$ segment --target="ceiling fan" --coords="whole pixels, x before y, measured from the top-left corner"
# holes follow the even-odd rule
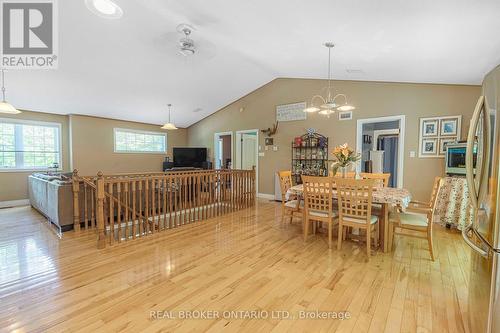
[[[196,48],[194,40],[189,37],[194,29],[191,25],[184,23],[178,25],[176,29],[178,33],[180,33],[184,34],[184,37],[179,40],[179,51],[181,55],[186,56],[191,56],[195,54],[196,52]]]
[[[198,30],[190,24],[182,23],[176,27],[176,31],[166,33],[157,40],[157,44],[162,48],[167,48],[169,56],[179,55],[183,58],[189,58],[205,60],[211,59],[215,56],[216,48],[214,44],[204,38],[202,34],[197,34],[196,37],[191,36]]]

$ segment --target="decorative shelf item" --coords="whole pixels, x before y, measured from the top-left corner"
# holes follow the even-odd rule
[[[292,143],[292,177],[295,184],[302,184],[301,175],[324,176],[328,176],[328,138],[318,133],[308,130],[308,133],[295,138]]]

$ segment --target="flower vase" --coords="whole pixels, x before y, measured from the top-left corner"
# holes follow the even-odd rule
[[[341,167],[340,166],[341,172],[342,179],[343,177],[344,179],[347,178],[347,167],[345,166]]]

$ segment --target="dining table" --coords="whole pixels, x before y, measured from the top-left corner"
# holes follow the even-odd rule
[[[380,204],[381,208],[379,218],[380,228],[379,226],[380,233],[379,237],[381,250],[382,249],[385,253],[391,250],[388,246],[389,242],[388,240],[389,236],[389,212],[391,208],[399,208],[404,211],[409,205],[412,199],[411,192],[403,188],[381,187],[374,187],[372,194],[372,203]],[[285,195],[285,199],[289,201],[292,197],[296,197],[300,200],[302,200],[303,194],[303,184],[299,184],[289,188]],[[337,199],[337,192],[334,188],[332,195],[333,199]]]

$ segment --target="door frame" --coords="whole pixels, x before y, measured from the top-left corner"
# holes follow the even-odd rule
[[[216,161],[218,149],[218,141],[221,135],[222,136],[231,135],[231,160],[232,168],[234,168],[234,139],[233,132],[231,131],[227,131],[225,132],[218,132],[214,133],[214,147],[213,151],[214,151],[213,155],[214,159],[214,166],[216,166]]]
[[[250,129],[246,130],[242,130],[236,131],[235,144],[236,146],[234,162],[235,169],[241,168],[240,152],[241,148],[241,142],[242,134],[249,133],[256,133],[256,149],[255,154],[256,160],[255,158],[256,164],[256,193],[260,193],[258,192],[259,178],[259,134],[260,130],[258,129]]]
[[[404,168],[405,146],[405,139],[406,115],[396,115],[394,116],[390,116],[370,118],[360,119],[357,120],[356,141],[356,150],[361,153],[362,149],[362,133],[363,125],[366,124],[383,122],[394,121],[399,121],[399,130],[398,159],[398,168],[397,187],[402,189],[404,178]],[[356,162],[356,171],[359,173],[361,170],[361,164]]]

